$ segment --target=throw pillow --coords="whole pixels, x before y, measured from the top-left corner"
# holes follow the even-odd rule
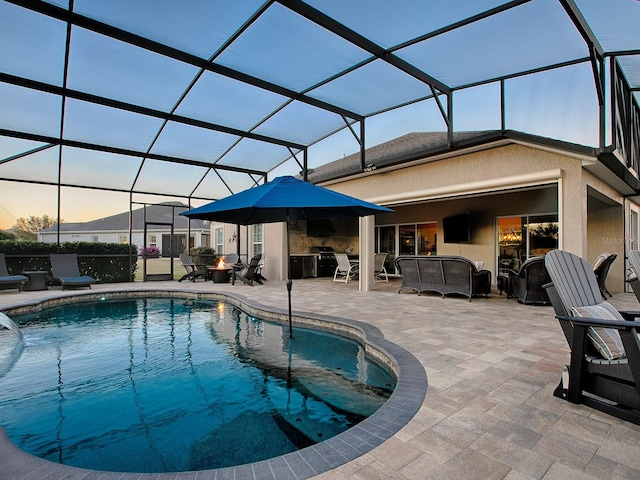
[[[618,330],[613,328],[599,327],[589,327],[587,331],[587,336],[598,351],[605,359],[610,360],[625,357],[625,351]],[[592,318],[610,320],[618,320],[623,321],[624,319],[612,305],[605,301],[597,305],[577,307],[572,307],[572,315],[577,317]]]

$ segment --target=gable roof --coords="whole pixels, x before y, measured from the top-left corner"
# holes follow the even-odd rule
[[[129,231],[129,212],[121,213],[86,222],[68,223],[60,223],[60,232],[117,231],[125,232]],[[158,204],[146,206],[146,222],[169,223],[173,222],[175,229],[187,230],[189,219],[183,216],[179,216],[179,213],[189,209],[188,205],[180,202],[167,202]],[[132,211],[132,223],[135,230],[143,230],[145,220],[145,206]],[[191,220],[191,230],[209,229],[208,222],[200,220]],[[149,225],[147,230],[167,230],[168,226],[160,225]],[[42,233],[57,232],[57,225],[38,231]]]
[[[432,158],[446,154],[450,154],[474,147],[479,148],[493,148],[498,143],[513,143],[521,141],[584,155],[596,157],[597,153],[594,148],[510,130],[489,130],[485,131],[472,131],[454,132],[452,144],[449,146],[447,132],[413,132],[375,146],[365,150],[365,165],[372,165],[374,169],[398,165],[413,161],[422,160],[428,161]],[[313,169],[308,175],[308,180],[314,183],[325,182],[363,173],[360,157],[360,151]]]

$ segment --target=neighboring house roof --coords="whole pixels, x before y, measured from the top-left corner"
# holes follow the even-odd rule
[[[497,142],[513,143],[517,141],[522,141],[546,146],[584,155],[597,156],[594,148],[514,131],[490,130],[492,131],[476,131],[454,132],[452,145],[448,145],[447,132],[413,132],[375,146],[365,150],[365,165],[374,164],[376,169],[404,164],[416,160],[425,160],[445,154],[452,154],[461,150],[476,147],[493,148]],[[324,182],[362,173],[362,167],[360,157],[360,151],[311,170],[308,175],[308,180],[314,183]]]
[[[60,232],[83,232],[112,231],[127,232],[129,228],[129,211],[86,222],[70,223],[61,222]],[[174,223],[174,229],[187,230],[189,219],[178,214],[190,208],[181,202],[167,202],[146,206],[146,222]],[[135,230],[143,230],[145,220],[144,207],[132,211],[132,221]],[[191,220],[191,230],[209,229],[208,222],[201,220]],[[148,225],[147,229],[155,231],[167,230],[169,226],[159,225]],[[50,233],[57,232],[57,225],[39,231],[38,233]]]

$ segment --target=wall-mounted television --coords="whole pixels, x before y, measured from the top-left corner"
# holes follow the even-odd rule
[[[314,237],[321,237],[332,236],[336,231],[332,219],[308,219],[307,222],[307,236]]]
[[[471,241],[470,220],[470,215],[465,213],[466,214],[457,215],[443,218],[442,223],[443,229],[444,243],[467,243]]]

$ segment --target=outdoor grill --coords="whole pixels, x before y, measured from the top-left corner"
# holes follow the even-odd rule
[[[310,252],[316,254],[318,258],[317,265],[317,276],[322,277],[333,276],[337,263],[335,256],[335,252],[333,248],[328,246],[314,246],[310,248]]]

